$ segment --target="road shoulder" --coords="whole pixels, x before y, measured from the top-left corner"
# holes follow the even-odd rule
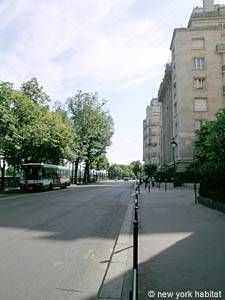
[[[127,274],[130,268],[130,252],[133,246],[132,242],[132,230],[133,206],[133,201],[134,200],[130,199],[123,223],[122,224],[120,232],[114,246],[106,274],[98,296],[98,300],[111,299],[121,299],[123,292],[126,287],[127,290]]]

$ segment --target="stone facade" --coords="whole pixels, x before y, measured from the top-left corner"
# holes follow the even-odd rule
[[[143,159],[146,165],[153,164],[159,166],[160,162],[160,108],[160,103],[159,103],[157,98],[153,98],[155,99],[152,99],[150,105],[147,107],[146,112],[146,118],[143,122]]]
[[[195,135],[195,131],[200,128],[201,124],[206,120],[211,120],[215,119],[215,115],[218,110],[225,107],[225,6],[219,5],[214,5],[213,0],[203,0],[204,4],[202,8],[194,8],[187,28],[175,28],[170,48],[172,56],[171,63],[172,107],[172,118],[171,122],[173,129],[173,137],[176,143],[175,152],[176,165],[178,170],[182,170],[193,160],[193,143]],[[166,109],[165,98],[162,97],[163,88],[159,95],[159,99],[163,104],[162,121],[163,129],[166,123],[164,119],[166,114],[165,109]],[[169,162],[171,155],[169,146],[167,154],[164,154],[163,163]],[[166,141],[163,134],[164,141],[162,141],[164,149],[169,141]]]
[[[172,90],[172,73],[171,64],[167,64],[166,66],[165,73],[164,77],[159,89],[158,96],[158,100],[161,104],[161,118],[160,122],[161,126],[161,152],[160,163],[161,167],[165,167],[170,166],[173,164],[173,151],[171,142],[173,137],[173,113]]]

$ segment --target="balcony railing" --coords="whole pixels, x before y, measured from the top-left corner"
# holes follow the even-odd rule
[[[217,11],[201,12],[196,12],[192,13],[191,18],[200,18],[215,17],[224,17],[225,15],[225,11],[223,10],[219,10]]]
[[[216,45],[216,52],[221,53],[225,53],[225,44],[220,44]]]

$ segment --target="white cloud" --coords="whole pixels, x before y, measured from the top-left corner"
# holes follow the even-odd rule
[[[37,76],[39,80],[46,88],[49,93],[55,96],[59,94],[63,96],[65,83],[69,86],[78,86],[83,81],[91,81],[92,85],[126,87],[133,83],[138,84],[147,79],[149,75],[157,65],[161,65],[168,57],[168,52],[160,44],[164,34],[152,20],[134,20],[128,18],[127,12],[135,0],[99,0],[93,1],[69,0],[59,1],[43,0],[37,1],[33,0],[29,1],[18,0],[15,13],[12,18],[7,12],[3,21],[8,26],[14,27],[16,34],[15,43],[4,53],[0,54],[1,80],[10,80],[18,84],[32,76]],[[4,15],[4,11],[11,11],[15,1],[5,2],[0,8],[0,13]],[[3,23],[2,31],[6,28]]]

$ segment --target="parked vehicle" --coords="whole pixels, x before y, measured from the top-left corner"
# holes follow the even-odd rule
[[[22,165],[22,175],[20,179],[20,189],[24,191],[31,190],[41,191],[44,190],[51,190],[55,187],[65,188],[70,185],[70,170],[62,166],[46,164],[38,163],[28,163]]]

